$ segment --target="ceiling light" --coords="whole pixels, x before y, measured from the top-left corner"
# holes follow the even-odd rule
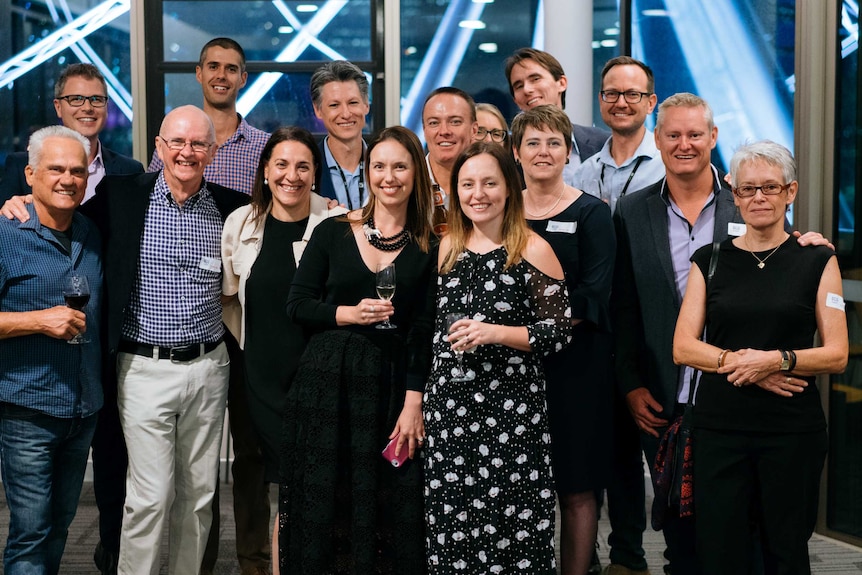
[[[294,32],[294,28],[290,26],[286,25],[278,27],[278,33],[283,34],[289,34]]]
[[[463,20],[459,22],[459,27],[469,29],[480,30],[486,28],[486,24],[480,20]]]
[[[497,53],[498,47],[496,43],[491,42],[487,43],[482,43],[477,46],[479,50],[490,54]]]
[[[312,13],[318,11],[318,6],[309,4],[301,4],[296,7],[296,11],[300,13]]]

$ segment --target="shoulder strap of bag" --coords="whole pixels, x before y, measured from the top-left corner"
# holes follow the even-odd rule
[[[720,251],[720,242],[715,241],[712,247],[713,247],[710,259],[706,281],[706,292],[708,293],[710,284],[716,270]],[[688,409],[693,405],[697,382],[699,377],[700,371],[696,369],[693,369],[690,381],[690,389],[687,404]],[[705,341],[706,331],[704,328],[703,338]]]

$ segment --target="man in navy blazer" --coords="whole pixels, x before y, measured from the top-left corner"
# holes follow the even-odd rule
[[[99,181],[106,175],[116,175],[140,173],[144,171],[140,162],[112,151],[100,144],[99,135],[107,121],[107,86],[104,77],[94,65],[86,63],[68,65],[63,71],[55,84],[53,101],[56,113],[62,124],[82,134],[91,143],[88,159],[89,178],[84,203],[91,198]],[[18,152],[7,155],[4,178],[0,183],[0,203],[16,195],[26,195],[32,192],[24,177],[24,169],[28,162],[27,152]]]
[[[521,110],[527,110],[539,105],[554,105],[565,109],[567,86],[567,80],[560,62],[552,55],[543,51],[528,47],[516,50],[505,62],[505,72],[512,97]],[[599,152],[612,133],[605,130],[593,127],[573,124],[573,144],[572,153],[564,170],[564,179],[567,184],[573,185],[575,169],[588,158]]]

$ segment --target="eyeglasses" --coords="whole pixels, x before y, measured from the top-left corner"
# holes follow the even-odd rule
[[[58,97],[57,99],[67,101],[68,104],[73,107],[79,107],[83,106],[84,102],[88,100],[92,107],[98,108],[105,107],[108,101],[108,96],[96,95],[87,96],[81,95],[67,95]]]
[[[791,184],[786,184],[769,183],[759,186],[746,185],[737,187],[733,190],[736,195],[741,198],[746,198],[753,197],[759,189],[764,195],[777,195],[787,190]]]
[[[502,143],[506,139],[507,135],[507,131],[500,129],[490,129],[479,127],[475,136],[474,140],[481,140],[485,139],[486,135],[490,135],[492,142]]]
[[[211,148],[212,144],[201,141],[190,141],[177,138],[169,139],[169,140],[159,135],[157,137],[161,139],[170,150],[176,151],[180,151],[184,149],[186,145],[190,145],[191,149],[195,152],[201,153],[206,152]]]
[[[622,95],[627,103],[632,104],[640,103],[644,96],[649,96],[652,94],[648,92],[641,92],[633,90],[629,90],[624,92],[613,90],[602,90],[600,93],[602,100],[607,103],[614,103],[618,101],[620,96]]]

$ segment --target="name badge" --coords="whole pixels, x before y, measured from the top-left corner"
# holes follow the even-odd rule
[[[577,226],[577,222],[561,222],[552,220],[548,222],[547,229],[548,232],[555,232],[573,234],[576,232]]]
[[[206,270],[216,272],[221,272],[221,264],[220,259],[204,256],[201,258],[198,268]]]
[[[727,229],[728,236],[738,237],[744,235],[746,232],[746,228],[745,224],[729,222],[728,225],[728,231]]]
[[[828,291],[826,298],[826,306],[832,308],[842,311],[845,311],[845,302],[842,296]]]

